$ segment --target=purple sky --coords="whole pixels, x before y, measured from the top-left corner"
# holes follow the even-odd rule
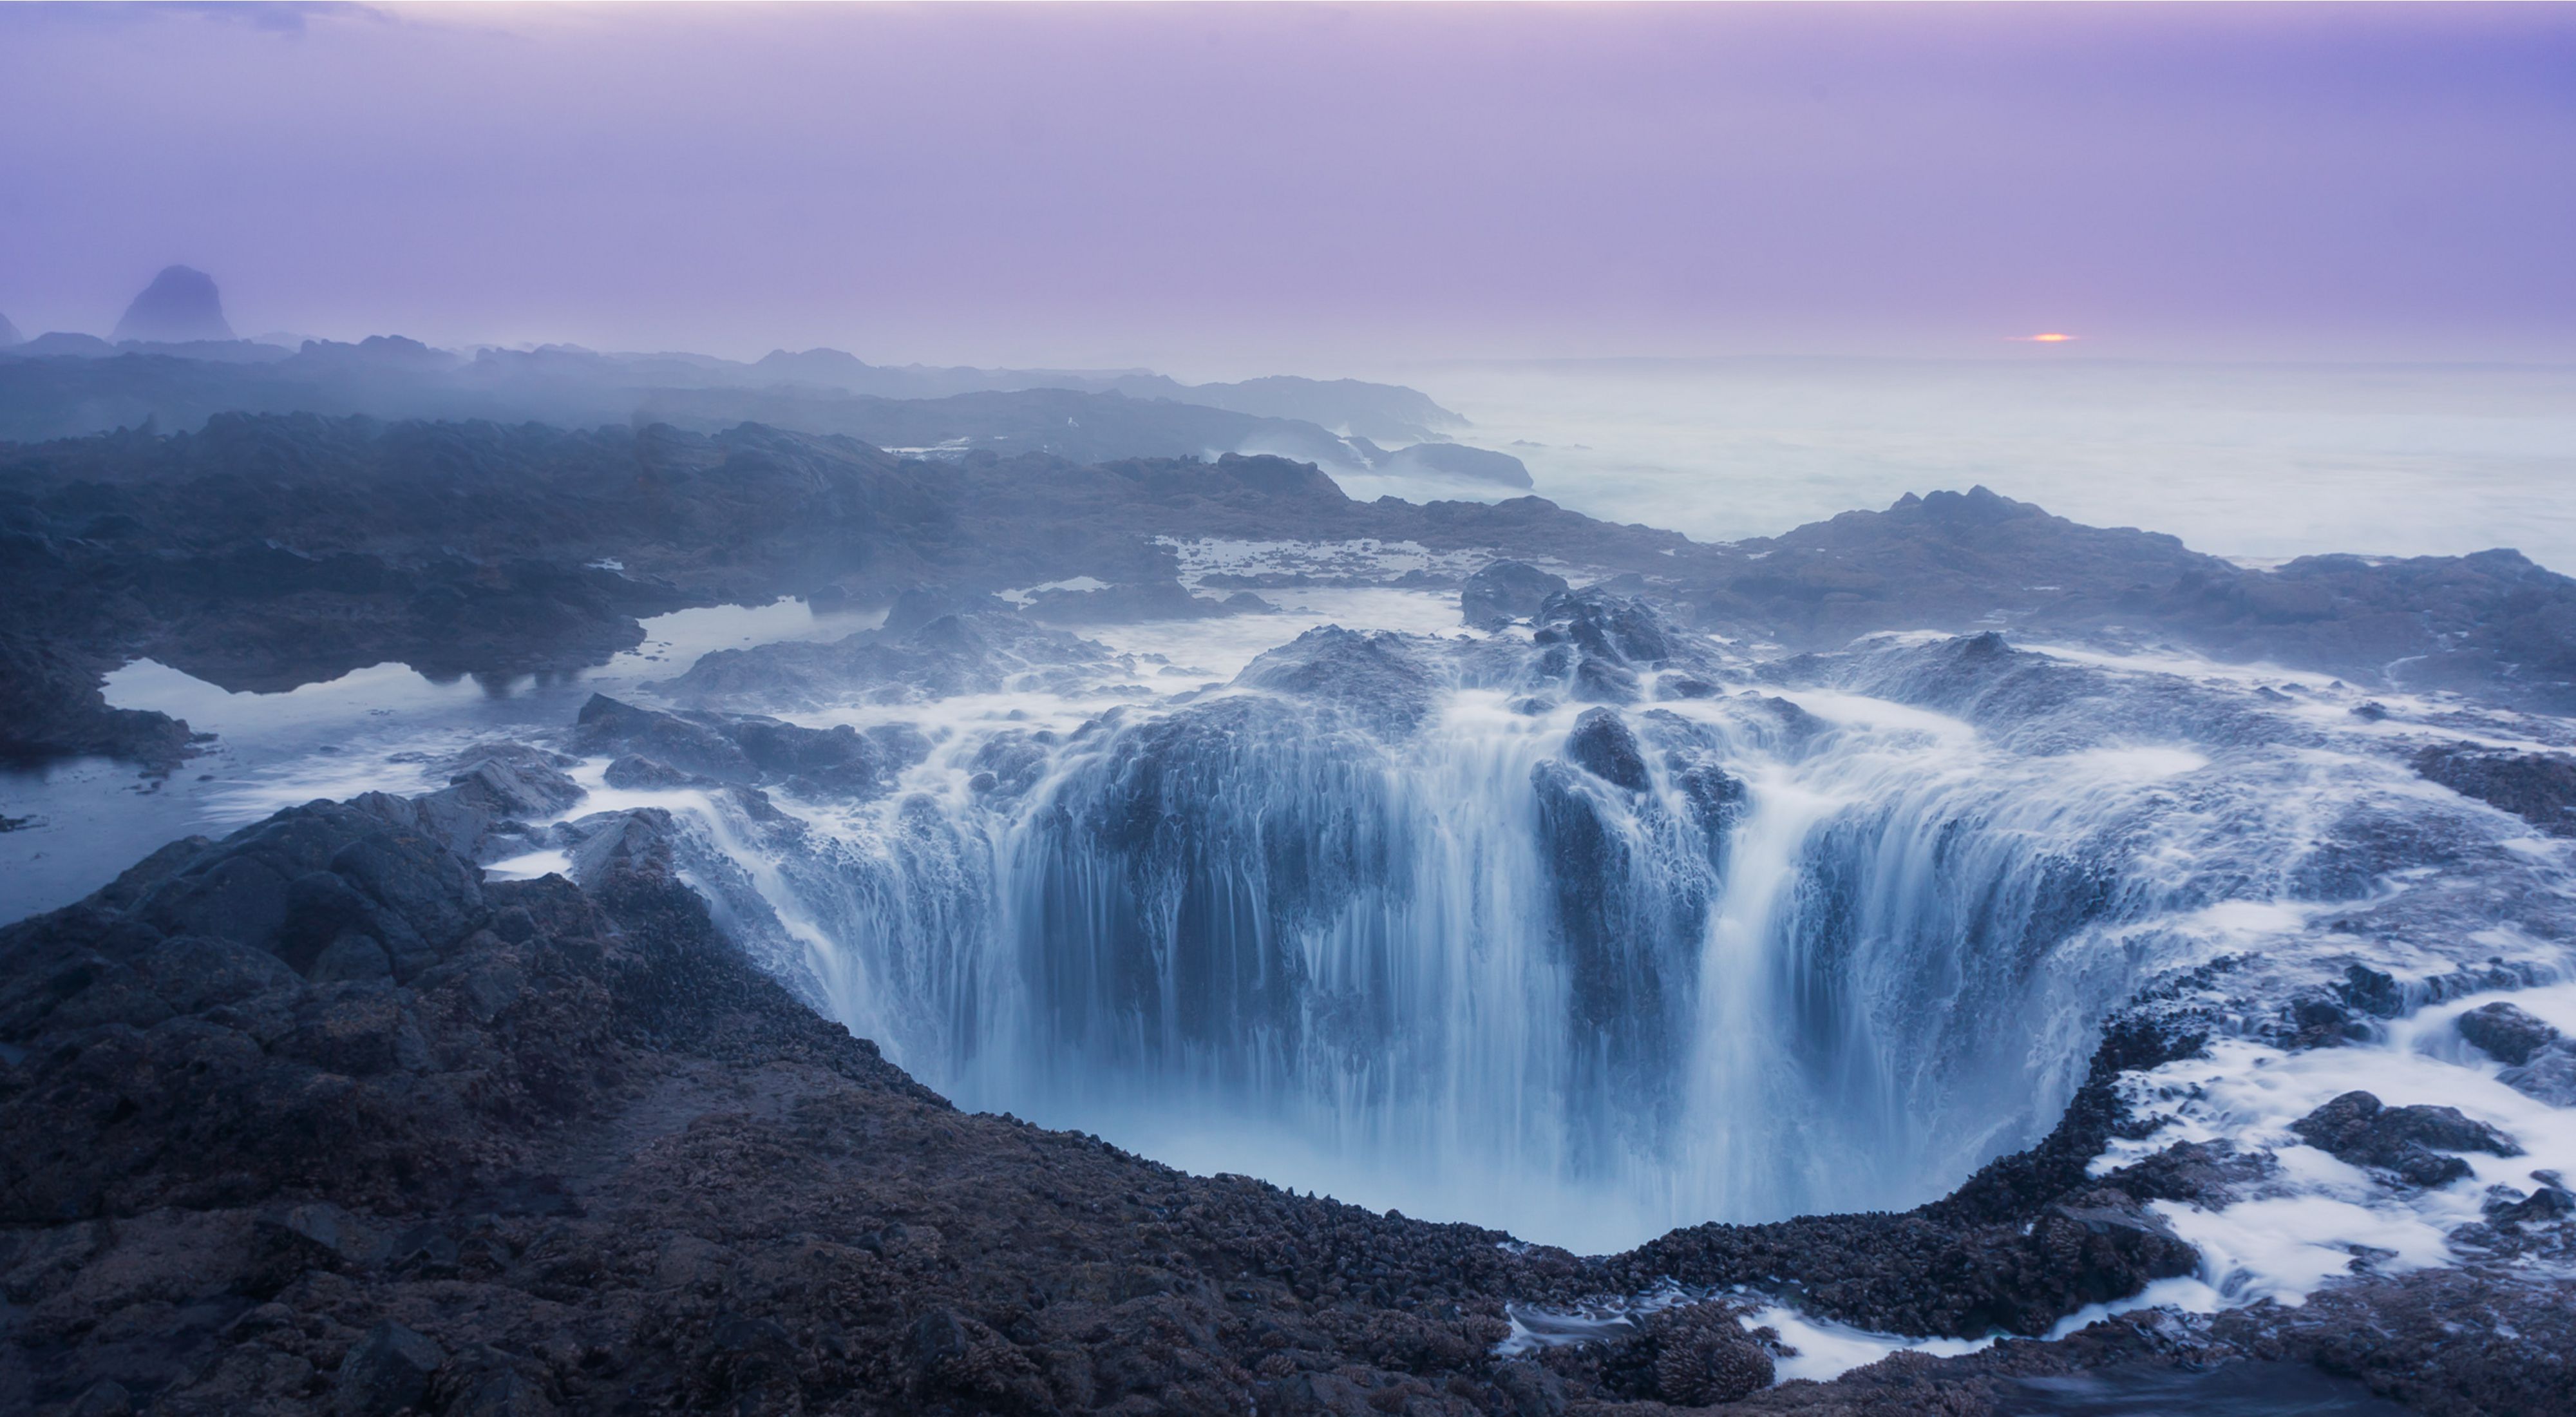
[[[1321,369],[1400,357],[1811,352],[2000,354],[2010,334],[2070,329],[2088,354],[2576,359],[2576,8],[2561,6],[1454,7],[511,8],[293,14],[0,6],[0,309],[23,329],[105,330],[159,265],[182,261],[214,272],[243,333],[400,331],[443,342],[550,340],[739,353],[831,343],[872,359]]]

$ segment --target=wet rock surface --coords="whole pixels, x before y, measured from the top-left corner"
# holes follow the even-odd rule
[[[1463,622],[1472,628],[1493,629],[1534,615],[1549,597],[1571,589],[1565,578],[1517,561],[1503,560],[1492,563],[1472,575],[1461,588],[1460,599]]]
[[[2576,703],[2576,584],[2504,551],[2392,562],[2321,556],[2254,573],[2143,531],[2086,528],[1982,490],[1936,494],[1735,545],[1702,545],[1674,533],[1599,523],[1532,496],[1495,503],[1351,501],[1316,464],[1261,455],[1081,462],[1082,452],[907,459],[843,434],[734,422],[711,434],[648,421],[569,432],[530,423],[380,423],[365,417],[218,413],[193,433],[126,432],[0,448],[0,593],[15,611],[0,637],[0,753],[32,761],[96,752],[164,768],[186,752],[185,725],[108,710],[95,691],[104,672],[146,655],[229,690],[280,690],[393,660],[434,676],[552,672],[598,663],[641,642],[640,618],[695,605],[764,603],[784,594],[866,609],[921,591],[989,616],[992,592],[1093,578],[1107,589],[1042,594],[1040,611],[1077,623],[1255,609],[1182,589],[1170,538],[1399,542],[1493,558],[1464,612],[1517,617],[1545,580],[1505,569],[1537,558],[1598,569],[1616,595],[1651,598],[1697,628],[1793,649],[1835,650],[1874,630],[1977,629],[2005,616],[2022,632],[2131,645],[2145,632],[2212,656],[2328,671],[2373,688],[2457,690],[2504,704],[2560,709]],[[1537,627],[1562,636],[1583,702],[1632,703],[1656,654],[1592,611],[1571,611]],[[839,667],[869,673],[873,640],[733,662],[743,685],[712,669],[686,693],[774,689],[784,709]],[[2425,769],[2509,795],[2547,831],[2564,830],[2563,760],[2511,765],[2445,758]],[[13,376],[123,360],[13,359]],[[1707,677],[1686,666],[1657,691],[1692,698]],[[925,627],[889,621],[888,639]]]
[[[899,704],[1016,688],[1064,689],[1133,671],[1105,646],[1057,629],[1041,628],[1000,602],[928,613],[950,599],[910,593],[884,627],[828,643],[788,642],[705,654],[681,676],[651,687],[681,702],[775,707],[785,711],[849,702]]]
[[[2454,1024],[2463,1037],[2483,1051],[2509,1065],[2528,1064],[2533,1054],[2562,1040],[2559,1030],[2508,1002],[2496,1002],[2463,1013]]]
[[[2456,1153],[2476,1151],[2508,1158],[2522,1154],[2515,1142],[2484,1123],[2467,1118],[2454,1107],[2421,1104],[2388,1108],[2372,1093],[2357,1091],[2340,1095],[2293,1124],[2291,1130],[2312,1145],[2352,1164],[2387,1172],[2414,1186],[2441,1186],[2470,1175],[2470,1167]]]
[[[2576,836],[2576,756],[2551,753],[2517,753],[2459,744],[2425,748],[2414,759],[2415,770],[2429,779],[2521,817],[2552,836]]]
[[[560,799],[549,763],[495,746],[467,754],[440,805],[380,796],[294,809],[219,842],[176,842],[86,902],[0,931],[0,1279],[15,1309],[0,1354],[0,1405],[33,1412],[1089,1411],[1563,1413],[1734,1403],[1744,1412],[1987,1412],[2013,1376],[2176,1357],[2137,1324],[1945,1362],[1902,1355],[1830,1383],[1766,1387],[1780,1345],[1718,1304],[1686,1305],[1624,1340],[1501,1356],[1510,1307],[1684,1286],[1793,1285],[1812,1313],[1895,1331],[2039,1333],[2069,1311],[2189,1268],[2193,1256],[2142,1203],[2227,1160],[2183,1157],[2090,1179],[2083,1164],[2124,1121],[2116,1075],[2194,1047],[2191,1035],[2144,1024],[2113,1037],[2057,1134],[1922,1211],[1697,1228],[1600,1261],[1505,1247],[1493,1232],[1376,1214],[1234,1177],[1192,1178],[1087,1138],[956,1111],[790,997],[721,936],[653,831],[602,832],[584,881],[486,882],[447,844],[482,802],[510,812]],[[2498,1243],[2529,1244],[2556,1222],[2529,1199],[2494,1220]],[[2287,1314],[2255,1346],[2304,1353],[2323,1340]],[[327,963],[358,939],[380,952],[382,972],[353,978]],[[2524,1362],[2481,1380],[2551,1394]],[[2397,1140],[2464,1141],[2431,1121]],[[2205,1340],[2195,1362],[2243,1355]]]

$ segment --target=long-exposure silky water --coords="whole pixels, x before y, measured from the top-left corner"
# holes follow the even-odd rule
[[[1257,659],[1230,684],[1127,705],[1032,693],[803,715],[808,722],[917,723],[931,744],[898,793],[861,806],[598,787],[584,810],[657,802],[696,826],[693,872],[733,932],[823,1009],[965,1104],[1083,1129],[1191,1170],[1230,1171],[1599,1252],[1685,1223],[1917,1204],[2048,1130],[2081,1077],[2103,1017],[2156,973],[2248,951],[2295,972],[2325,905],[2389,888],[2346,857],[2384,821],[2442,833],[2458,870],[2544,872],[2499,817],[2436,795],[2371,750],[2370,724],[2153,667],[2024,654],[1983,641],[1892,639],[1813,683],[1720,689],[1668,662],[1642,671],[1626,703],[1591,703],[1544,628],[1479,637],[1318,630]]]

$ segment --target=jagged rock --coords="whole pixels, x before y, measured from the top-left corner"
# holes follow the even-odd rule
[[[1540,644],[1571,643],[1588,659],[1604,659],[1624,667],[1659,666],[1674,657],[1669,634],[1653,610],[1640,601],[1593,588],[1549,595],[1534,616],[1541,626],[1534,637]]]
[[[650,776],[675,770],[736,784],[783,784],[805,794],[863,798],[880,795],[891,787],[894,775],[927,748],[915,735],[862,734],[849,724],[815,730],[763,717],[648,710],[594,694],[579,713],[574,740],[588,753],[613,753],[630,762],[626,773]]]
[[[946,613],[900,633],[892,626],[829,643],[791,642],[707,654],[681,677],[652,687],[682,701],[740,707],[814,708],[852,702],[905,703],[1000,691],[1017,686],[1066,691],[1124,671],[1106,646],[1044,627],[1006,608]]]
[[[645,755],[677,767],[730,781],[752,781],[759,775],[748,756],[732,738],[701,719],[641,708],[596,694],[583,705],[576,722],[575,743],[584,753],[617,752]]]
[[[1636,737],[1617,712],[1604,708],[1594,708],[1580,714],[1564,748],[1567,759],[1602,780],[1632,792],[1643,792],[1650,784],[1647,767]]]
[[[2529,1196],[2511,1187],[2501,1186],[2489,1187],[2489,1197],[2481,1209],[2491,1221],[2518,1223],[2548,1223],[2576,1216],[2576,1193],[2560,1185],[2545,1182]]]
[[[236,338],[224,317],[216,285],[209,276],[192,268],[174,265],[163,269],[131,303],[115,328],[114,340],[174,343],[201,341],[229,341]]]
[[[2534,1052],[2560,1039],[2560,1032],[2553,1026],[2529,1014],[2509,1002],[2498,1001],[2464,1013],[2456,1020],[2455,1027],[2468,1042],[2505,1064],[2518,1066],[2529,1062]]]
[[[1493,561],[1469,577],[1459,592],[1463,622],[1471,627],[1491,630],[1535,615],[1551,596],[1568,591],[1568,581],[1519,561]]]
[[[2356,1090],[2337,1097],[2291,1125],[2291,1130],[2310,1144],[2352,1164],[2389,1172],[2410,1184],[2429,1187],[2446,1185],[2471,1174],[2467,1163],[2452,1153],[2474,1151],[2508,1157],[2522,1154],[2512,1139],[2448,1106],[2418,1105],[2388,1108],[2374,1094]]]
[[[440,1409],[443,1417],[553,1417],[559,1410],[539,1381],[528,1376],[507,1355],[487,1345],[451,1365],[453,1376],[443,1375],[437,1386],[454,1394]]]
[[[2407,997],[2403,986],[2391,975],[2359,964],[2346,966],[2344,981],[2334,986],[2334,993],[2350,1008],[2368,1016],[2385,1019],[2398,1017],[2407,1009]]]
[[[1770,1356],[1748,1338],[1738,1335],[1702,1333],[1665,1345],[1656,1360],[1657,1390],[1665,1401],[1682,1406],[1705,1406],[1733,1402],[1771,1385],[1775,1367]]]
[[[2525,1094],[2557,1106],[2576,1106],[2576,1042],[2562,1037],[2535,1048],[2525,1063],[2505,1069],[2499,1076],[2499,1080]]]
[[[0,930],[0,1033],[19,1060],[0,1067],[0,1281],[74,1332],[152,1330],[167,1362],[112,1345],[4,1342],[55,1393],[119,1382],[174,1410],[435,1410],[500,1415],[595,1409],[651,1382],[675,1410],[788,1410],[855,1401],[888,1411],[1166,1408],[1377,1413],[1433,1402],[1538,1417],[1632,1395],[1719,1399],[1760,1375],[1760,1345],[1730,1329],[1643,1355],[1632,1387],[1581,1352],[1496,1364],[1504,1297],[1557,1303],[1658,1285],[1797,1284],[1812,1312],[1891,1331],[2032,1333],[2194,1261],[2114,1177],[2090,1181],[2084,1166],[2125,1118],[2113,1083],[2187,1043],[2115,1028],[2052,1143],[1992,1167],[1951,1202],[1910,1213],[1697,1228],[1615,1258],[1505,1249],[1494,1232],[1380,1215],[1233,1177],[1191,1178],[1085,1138],[950,1109],[750,965],[676,876],[669,832],[622,813],[595,834],[618,842],[579,887],[561,879],[484,884],[433,838],[414,893],[387,900],[332,867],[356,840],[418,831],[391,802],[298,807],[220,842],[192,842],[76,908]],[[160,933],[158,894],[210,860],[259,860],[288,879],[331,874],[389,931],[400,921],[430,956],[408,984],[307,982],[262,944]],[[134,998],[138,987],[168,1014],[148,1027],[55,1020],[94,989]],[[2010,1345],[1937,1369],[1973,1392],[2006,1356],[2024,1372],[2075,1349]],[[1927,1369],[1813,1389],[1819,1398],[1923,1392]],[[1251,695],[1205,704],[1220,737]]]
[[[609,786],[627,790],[662,790],[693,787],[711,787],[719,785],[715,779],[676,768],[657,759],[639,754],[626,754],[613,759],[604,771],[604,779]]]
[[[436,1343],[399,1323],[387,1322],[376,1326],[350,1351],[341,1364],[332,1395],[332,1411],[340,1417],[386,1417],[421,1404],[447,1355]]]
[[[338,935],[314,960],[306,971],[306,977],[316,984],[324,983],[388,979],[393,975],[393,962],[380,943],[372,937],[352,930]]]
[[[1016,608],[990,593],[961,591],[941,588],[910,587],[897,594],[879,631],[888,638],[909,636],[932,622],[951,615],[1014,615]]]
[[[1430,475],[1474,481],[1503,487],[1525,489],[1534,485],[1526,467],[1521,460],[1508,454],[1452,443],[1426,442],[1394,450],[1376,463],[1375,471],[1400,475]]]
[[[2576,756],[2559,753],[2520,753],[2466,744],[2425,747],[2413,760],[2414,769],[2424,777],[2520,817],[2549,834],[2563,837],[2576,836]]]
[[[1509,1403],[1510,1417],[1563,1417],[1569,1405],[1564,1382],[1540,1363],[1524,1358],[1515,1358],[1496,1364],[1493,1385]]]
[[[1222,600],[1190,594],[1176,579],[1153,582],[1111,585],[1095,590],[1049,589],[1032,596],[1024,612],[1030,618],[1049,625],[1068,626],[1134,623],[1139,621],[1205,619],[1270,609],[1259,597],[1235,596]]]
[[[1337,707],[1387,738],[1403,738],[1418,730],[1432,712],[1435,682],[1404,636],[1384,632],[1366,633],[1328,626],[1306,632],[1291,644],[1265,652],[1238,674],[1234,683]]]

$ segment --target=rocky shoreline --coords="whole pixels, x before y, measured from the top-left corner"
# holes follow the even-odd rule
[[[2298,1394],[2359,1417],[2377,1394],[2424,1413],[2576,1411],[2573,1194],[2543,1173],[2452,1236],[2452,1265],[2383,1274],[2368,1254],[2303,1304],[2115,1316],[2048,1340],[2070,1317],[2196,1272],[2203,1259],[2152,1206],[2224,1202],[2263,1180],[2271,1158],[2185,1141],[2113,1168],[2102,1158],[2150,1129],[2129,1083],[2200,1048],[2220,1026],[2177,980],[2113,1013],[2075,1098],[2044,1140],[1914,1211],[1683,1228],[1623,1254],[1585,1257],[1226,1177],[1192,1177],[1091,1138],[953,1108],[761,970],[690,886],[671,819],[646,807],[544,827],[582,797],[547,750],[512,742],[455,757],[444,791],[303,805],[224,839],[174,842],[87,900],[0,933],[0,1407],[41,1413],[1200,1412],[1646,1417],[1678,1407],[1825,1414],[2078,1412],[2085,1383],[2170,1396]],[[1173,538],[1403,542],[1482,569],[1408,572],[1407,589],[1459,586],[1469,623],[1533,622],[1525,648],[1584,705],[1712,696],[1724,682],[1838,685],[1867,658],[1831,655],[1876,629],[1985,630],[1913,656],[1921,705],[1961,712],[2104,693],[2101,673],[2038,665],[1990,627],[2126,650],[2166,645],[2342,675],[2363,692],[2440,689],[2544,711],[2576,703],[2576,584],[2505,553],[2382,564],[2332,556],[2251,572],[2143,532],[2084,528],[1982,491],[1931,496],[1730,547],[1589,520],[1532,497],[1499,504],[1354,503],[1313,466],[1268,457],[1078,464],[980,455],[938,464],[748,424],[721,434],[227,416],[184,438],[136,434],[0,450],[0,589],[20,611],[0,634],[0,752],[23,763],[111,755],[167,773],[192,747],[187,724],[108,706],[100,676],[145,655],[228,688],[282,689],[391,659],[436,675],[529,673],[598,663],[642,639],[642,616],[781,596],[890,609],[882,631],[711,654],[660,686],[676,714],[595,698],[568,733],[618,787],[880,798],[928,748],[908,725],[817,731],[730,710],[877,693],[889,704],[1107,674],[1114,653],[1055,626],[1252,613],[1314,581],[1308,572],[1220,572],[1186,584]],[[1257,659],[1238,682],[1407,735],[1429,712],[1426,672],[1397,638],[1321,629]],[[2464,1152],[2510,1157],[2516,1141],[2448,1111],[2350,1093],[2298,1122],[2298,1135],[2396,1190],[2455,1182]],[[2564,837],[2576,794],[2564,757],[2464,742],[2413,749],[2412,773]],[[1795,1344],[1760,1325],[1770,1303],[1873,1333],[1997,1341],[1959,1357],[1902,1353],[1828,1381],[1772,1383]],[[2409,1006],[2394,977],[2359,966],[2256,1023],[2288,1048],[2339,1047]],[[2531,1097],[2576,1099],[2576,1044],[2499,1005],[2459,1025]],[[1640,740],[1596,706],[1537,780],[1646,786]],[[482,864],[534,848],[565,850],[570,876],[486,881]],[[2357,840],[2343,900],[2413,856]],[[1032,767],[1001,752],[966,790],[1019,791]],[[1722,819],[1742,788],[1709,776],[1701,808]],[[1759,660],[1731,660],[1680,625],[1727,635]]]
[[[2388,562],[2327,555],[2252,571],[2148,532],[2084,527],[1988,492],[1938,493],[1741,543],[1710,546],[1664,530],[1602,523],[1529,496],[1491,504],[1350,500],[1317,466],[1268,456],[1078,462],[980,452],[952,462],[897,457],[855,440],[744,424],[710,435],[660,425],[589,429],[221,413],[194,434],[131,432],[0,448],[0,592],[16,609],[0,638],[0,756],[27,763],[98,753],[166,771],[187,751],[187,725],[109,708],[96,690],[104,672],[148,656],[229,690],[279,690],[394,661],[435,677],[567,671],[598,664],[641,641],[640,618],[692,606],[763,603],[789,594],[836,607],[887,607],[908,589],[961,597],[1090,578],[1103,590],[1038,608],[1073,618],[1154,618],[1187,606],[1174,539],[1407,543],[1433,551],[1546,562],[1625,582],[1691,626],[1784,651],[1837,649],[1872,631],[1993,629],[2127,650],[2169,645],[2216,658],[2332,673],[2368,689],[2459,691],[2495,704],[2560,713],[2576,705],[2576,583],[2506,551]],[[1255,593],[1276,580],[1236,577],[1222,588]]]
[[[1900,1354],[1828,1382],[1769,1383],[1781,1340],[1746,1323],[1752,1293],[1792,1297],[1807,1313],[1893,1333],[2042,1335],[2070,1313],[2192,1269],[2194,1254],[2144,1203],[2222,1193],[2250,1162],[2187,1144],[2097,1177],[2090,1162],[2137,1122],[2118,1079],[2201,1045],[2191,1009],[2147,999],[2114,1022],[2075,1103],[2050,1138],[1914,1212],[1688,1228],[1623,1255],[1583,1259],[1475,1227],[1381,1215],[1239,1177],[1191,1177],[1087,1137],[955,1110],[750,965],[678,876],[652,809],[588,819],[572,880],[485,881],[470,855],[517,820],[560,810],[562,786],[539,754],[487,749],[429,798],[365,797],[292,809],[219,842],[175,842],[84,903],[0,931],[0,1406],[37,1413],[1058,1412],[1649,1414],[1725,1401],[1730,1412],[1978,1414],[2045,1410],[2051,1383],[2101,1372],[2123,1383],[2315,1382],[2357,1401],[2364,1385],[2427,1413],[2554,1413],[2576,1401],[2576,1317],[2546,1273],[2571,1257],[2563,1190],[2497,1213],[2458,1267],[2333,1285],[2302,1307],[2106,1319],[2056,1343],[2010,1338],[1963,1358]],[[1511,1346],[1514,1317],[1678,1289],[1686,1298],[1572,1344]],[[2355,1147],[2462,1141],[2409,1120],[2403,1137],[2349,1106],[2333,1122]]]

